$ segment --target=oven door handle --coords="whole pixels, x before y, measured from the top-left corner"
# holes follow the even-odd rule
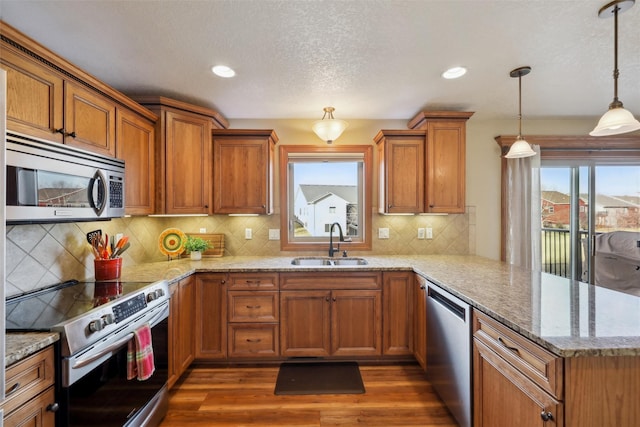
[[[76,362],[72,367],[72,369],[79,369],[101,358],[106,354],[118,349],[124,344],[133,339],[134,335],[135,334],[131,333],[124,338],[110,345],[99,353],[91,356],[85,359],[82,359]]]

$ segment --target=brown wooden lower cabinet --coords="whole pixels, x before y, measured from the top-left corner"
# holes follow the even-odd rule
[[[227,356],[227,287],[228,275],[224,273],[198,273],[196,277],[196,307],[195,312],[196,334],[196,344],[195,359],[200,360],[224,360]]]
[[[413,354],[413,310],[414,290],[413,286],[414,280],[414,273],[407,271],[397,271],[393,272],[383,272],[383,355],[404,356],[409,356]]]
[[[170,389],[186,370],[194,359],[195,347],[195,329],[193,325],[193,314],[195,306],[196,290],[196,279],[193,275],[172,285],[170,289],[171,298],[170,303],[169,336],[169,374],[168,385]]]
[[[381,356],[381,292],[373,290],[311,290],[307,291],[281,291],[281,356],[311,356],[315,357],[330,356]]]
[[[425,372],[427,368],[426,360],[427,348],[426,339],[427,341],[426,308],[427,288],[425,279],[415,273],[413,282],[414,290],[414,295],[413,299],[414,305],[413,321],[414,325],[413,331],[414,339],[414,356],[422,368]]]
[[[55,413],[52,406],[56,405],[54,386],[55,373],[54,360],[54,347],[50,346],[7,368],[5,374],[5,380],[6,398],[2,406],[4,413],[4,426],[9,427],[25,426],[44,427],[55,427]]]

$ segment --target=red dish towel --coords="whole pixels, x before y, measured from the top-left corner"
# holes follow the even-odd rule
[[[134,332],[134,339],[129,341],[127,355],[127,379],[131,379],[136,378],[140,381],[146,380],[151,377],[155,370],[151,330],[149,324],[145,324],[139,328]]]

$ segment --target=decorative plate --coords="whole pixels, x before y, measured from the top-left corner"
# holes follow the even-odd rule
[[[183,244],[186,240],[186,235],[180,230],[176,228],[168,228],[161,233],[159,237],[159,246],[160,250],[163,254],[171,257],[178,256],[184,252]]]

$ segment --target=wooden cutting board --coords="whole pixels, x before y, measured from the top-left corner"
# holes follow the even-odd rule
[[[224,254],[224,234],[212,234],[192,233],[186,232],[187,236],[199,237],[203,239],[212,243],[214,247],[209,249],[201,254],[205,257],[222,257]]]

